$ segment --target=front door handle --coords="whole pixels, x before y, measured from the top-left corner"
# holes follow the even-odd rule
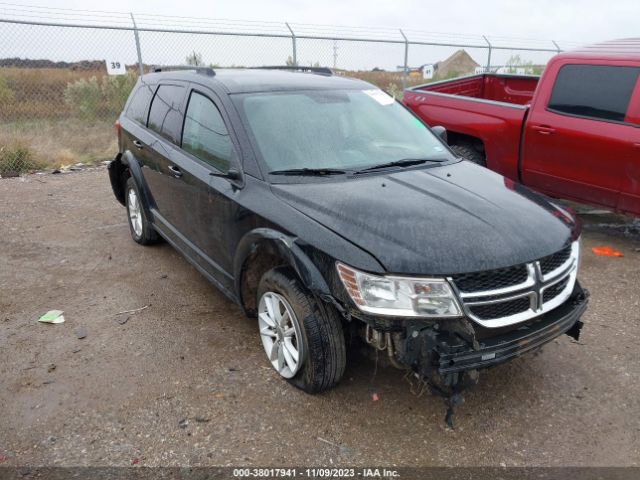
[[[142,149],[144,148],[144,144],[140,141],[136,139],[132,142],[138,149]]]
[[[178,167],[171,165],[168,167],[170,171],[175,178],[179,178],[182,177],[183,174],[179,167]]]
[[[532,129],[543,135],[550,135],[554,133],[555,133],[555,129],[551,127],[544,125],[536,125],[532,126]]]

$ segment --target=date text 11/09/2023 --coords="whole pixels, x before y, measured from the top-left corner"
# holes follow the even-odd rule
[[[304,468],[300,469],[290,468],[239,468],[233,470],[233,476],[237,478],[343,478],[400,478],[400,474],[397,470],[382,468]]]

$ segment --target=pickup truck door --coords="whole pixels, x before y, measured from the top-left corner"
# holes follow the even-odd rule
[[[621,211],[630,213],[640,216],[640,78],[636,85],[629,107],[625,121],[630,124],[636,126],[632,132],[632,139],[633,159],[627,164],[623,178],[622,183],[620,198],[617,209]]]
[[[626,111],[640,71],[640,67],[603,65],[566,64],[556,67],[556,75],[551,74],[546,78],[555,78],[554,84],[539,94],[526,122],[522,142],[522,180],[524,184],[552,195],[613,208],[617,208],[625,170],[638,154],[632,146],[632,138],[637,128],[625,122]]]

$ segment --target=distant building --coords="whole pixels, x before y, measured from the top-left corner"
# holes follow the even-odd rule
[[[426,64],[416,67],[408,67],[408,76],[412,78],[419,78],[430,79],[433,77],[434,69],[434,64]],[[404,66],[398,66],[397,69],[400,73],[404,70]]]
[[[476,69],[480,65],[463,49],[457,51],[452,55],[446,59],[433,64],[426,64],[416,67],[409,67],[408,72],[410,77],[421,77],[426,79],[434,77],[441,78],[448,78],[454,76],[461,76],[475,73]],[[404,66],[398,66],[398,71],[403,71]]]
[[[457,51],[447,59],[437,62],[434,66],[436,75],[440,78],[447,78],[453,76],[461,76],[475,73],[475,68],[481,66],[463,49]]]

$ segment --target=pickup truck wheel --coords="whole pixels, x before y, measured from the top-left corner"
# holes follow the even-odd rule
[[[485,156],[480,152],[471,146],[465,143],[457,144],[450,145],[450,148],[457,154],[461,157],[466,159],[472,162],[482,166],[486,166]]]
[[[159,238],[157,233],[147,219],[143,208],[141,196],[133,178],[129,177],[126,182],[125,195],[127,212],[131,235],[134,241],[142,245],[147,245],[157,243]]]
[[[336,312],[328,306],[320,305],[313,296],[304,291],[294,272],[287,268],[276,268],[265,273],[260,281],[257,294],[258,302],[258,318],[259,330],[263,346],[270,362],[276,371],[293,385],[309,393],[317,393],[332,387],[339,382],[344,372],[346,361],[346,349],[341,320]]]

